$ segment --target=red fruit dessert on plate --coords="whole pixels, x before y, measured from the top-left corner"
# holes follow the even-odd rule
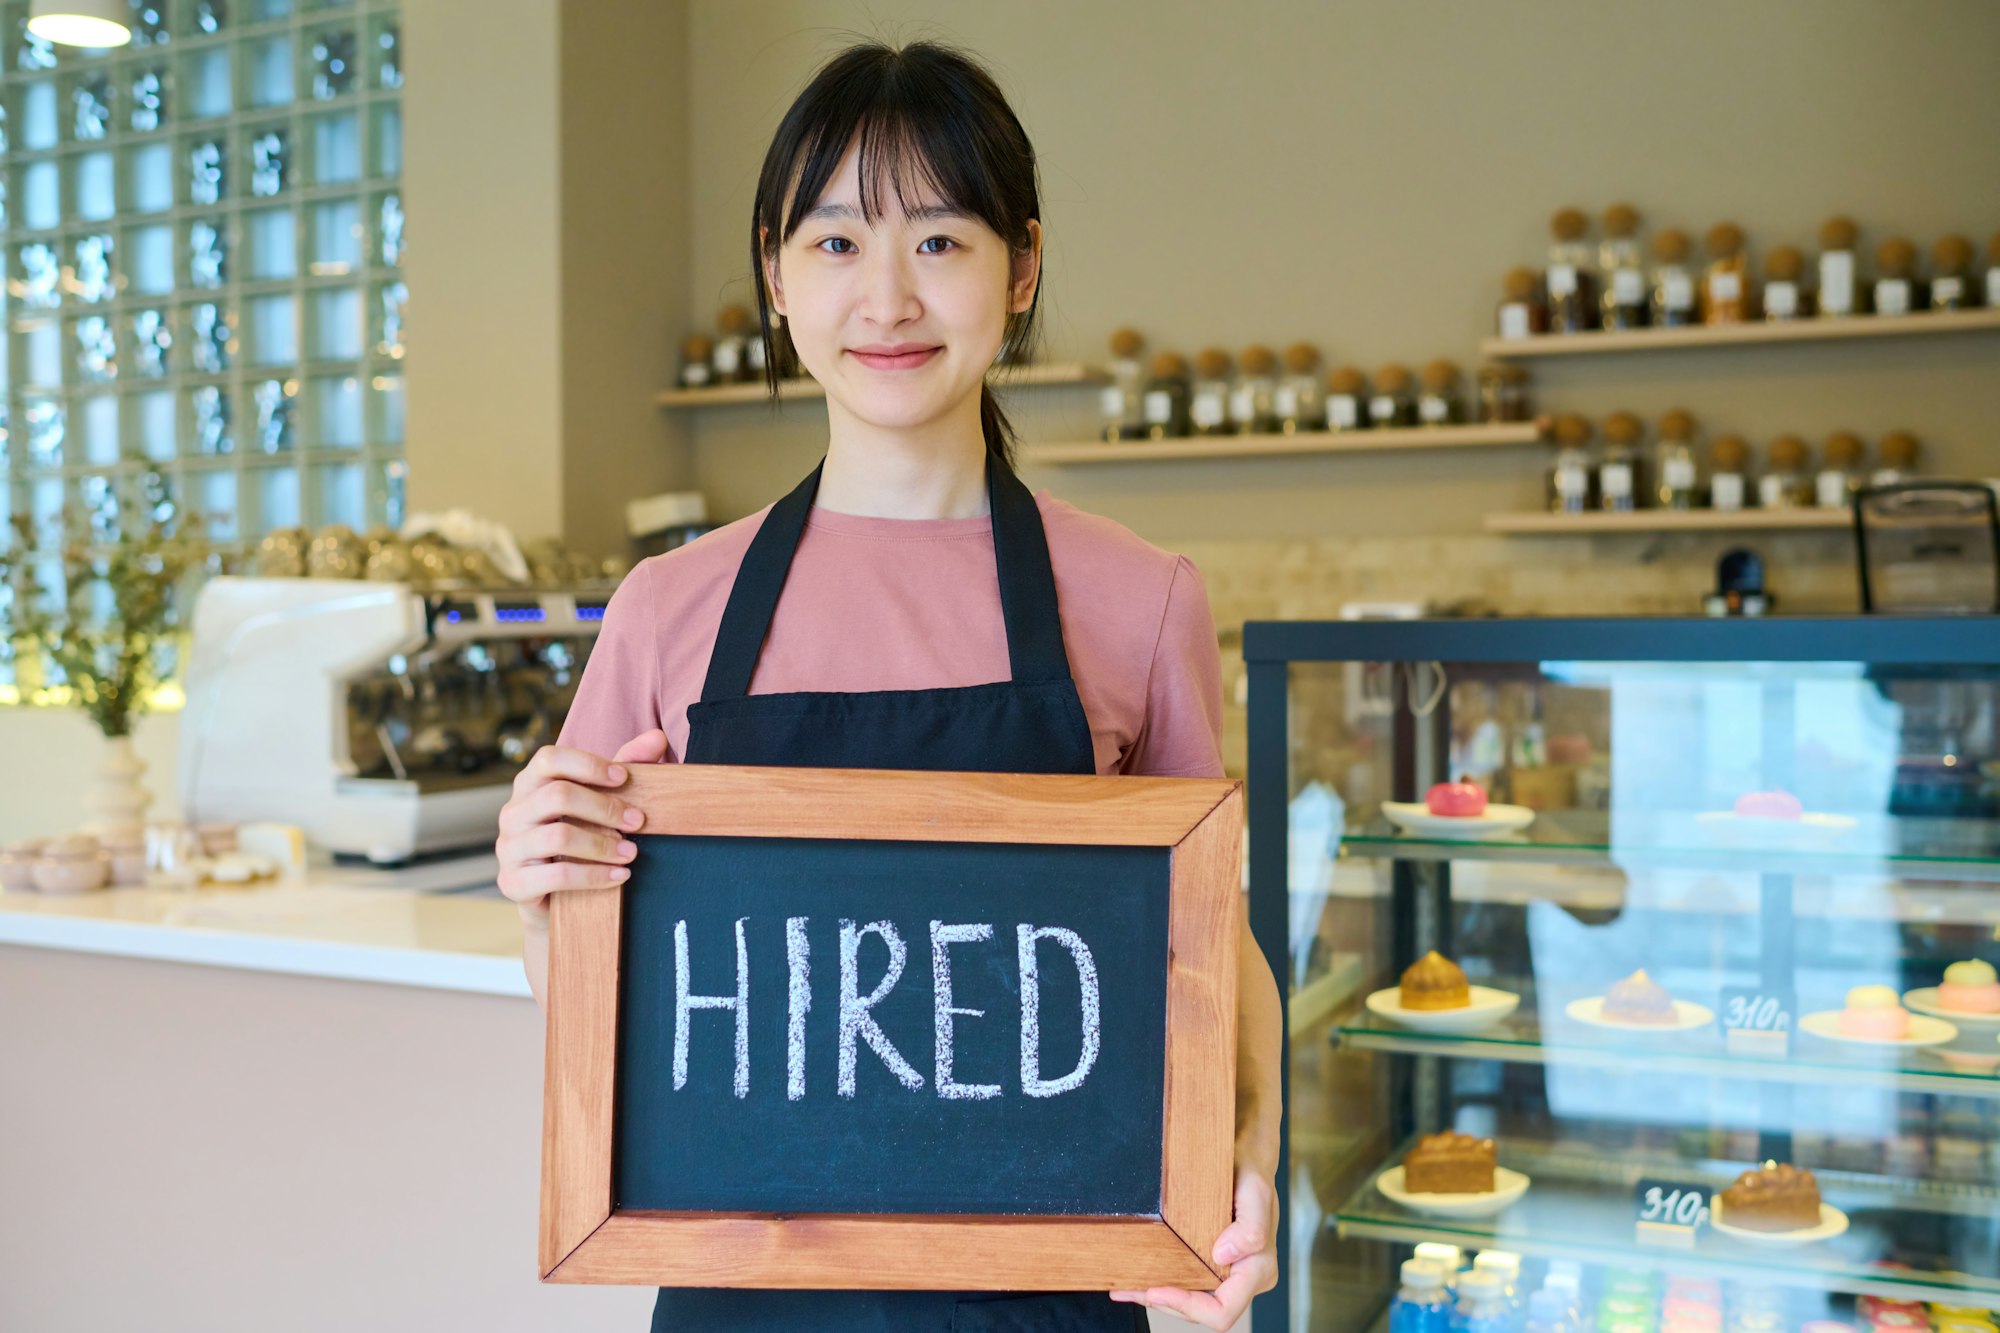
[[[1877,1040],[1900,1040],[1908,1036],[1910,1025],[1910,1014],[1900,1006],[1896,993],[1885,985],[1865,985],[1851,989],[1847,994],[1845,1007],[1840,1011],[1837,1022],[1839,1032],[1844,1036]]]
[[[1426,793],[1426,809],[1433,815],[1449,817],[1479,817],[1487,809],[1488,799],[1484,790],[1469,780],[1462,778],[1458,781],[1434,784]]]
[[[1978,958],[1951,964],[1945,971],[1943,980],[1937,988],[1936,1001],[1939,1007],[1961,1013],[2000,1015],[2000,978],[1992,964]]]
[[[1749,792],[1736,799],[1733,812],[1740,817],[1799,821],[1803,815],[1803,805],[1796,796],[1781,790]]]

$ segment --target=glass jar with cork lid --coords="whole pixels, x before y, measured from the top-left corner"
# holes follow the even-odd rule
[[[1434,427],[1461,423],[1465,419],[1459,392],[1460,371],[1450,360],[1440,358],[1427,362],[1420,374],[1420,385],[1417,401],[1417,417],[1420,424]]]
[[[2000,309],[2000,232],[1996,232],[1988,241],[1986,254],[1987,268],[1985,274],[1985,303],[1989,308]]]
[[[1636,237],[1640,222],[1636,209],[1626,203],[1614,203],[1605,210],[1600,223],[1604,234],[1599,255],[1603,288],[1601,302],[1601,327],[1611,331],[1645,327],[1649,322],[1650,306],[1641,250]]]
[[[706,388],[712,382],[713,374],[710,363],[713,350],[713,340],[705,335],[697,333],[685,337],[681,344],[681,364],[678,377],[679,385],[684,388]]]
[[[1744,508],[1748,492],[1749,447],[1740,435],[1726,434],[1715,439],[1711,448],[1711,465],[1709,486],[1710,508],[1720,511],[1739,511]]]
[[[711,365],[715,382],[723,384],[748,382],[753,378],[748,365],[748,334],[752,322],[748,309],[741,305],[732,304],[721,309],[718,314],[719,335],[712,348]]]
[[[1744,232],[1735,223],[1723,222],[1711,227],[1704,240],[1709,259],[1702,290],[1703,322],[1710,325],[1741,323],[1747,319],[1752,306],[1748,280]]]
[[[1550,219],[1552,240],[1544,284],[1547,298],[1550,332],[1562,334],[1584,332],[1596,327],[1598,312],[1596,276],[1590,247],[1587,240],[1588,219],[1580,209],[1563,208]]]
[[[1695,279],[1688,262],[1691,246],[1688,236],[1678,229],[1668,228],[1654,234],[1652,247],[1655,264],[1651,293],[1651,323],[1657,327],[1681,327],[1693,325],[1699,321]]]
[[[1539,279],[1531,268],[1517,267],[1508,271],[1502,281],[1502,298],[1496,310],[1496,330],[1499,337],[1509,339],[1522,339],[1548,332],[1548,310],[1541,297]]]
[[[1919,441],[1911,432],[1895,431],[1884,436],[1878,446],[1880,465],[1870,479],[1872,485],[1888,485],[1909,480],[1913,477],[1919,450]]]
[[[1561,514],[1580,514],[1591,508],[1592,494],[1590,458],[1588,448],[1592,435],[1592,428],[1588,420],[1577,414],[1567,413],[1556,417],[1552,430],[1552,441],[1556,451],[1547,476],[1546,501],[1550,512]]]
[[[1962,235],[1947,235],[1936,242],[1932,251],[1932,274],[1929,286],[1929,309],[1941,311],[1969,309],[1974,303],[1974,295],[1970,280],[1973,251],[1972,243]]]
[[[1872,286],[1874,314],[1886,316],[1905,315],[1925,308],[1921,286],[1915,276],[1916,248],[1908,239],[1892,236],[1877,247],[1876,258],[1877,276]]]
[[[1698,504],[1698,471],[1695,453],[1697,423],[1691,413],[1681,409],[1672,409],[1662,415],[1659,421],[1655,452],[1655,501],[1661,509],[1692,510]]]
[[[1143,410],[1145,379],[1144,369],[1139,359],[1144,349],[1144,337],[1134,329],[1124,327],[1116,330],[1110,336],[1111,363],[1109,367],[1111,382],[1102,389],[1100,399],[1100,434],[1110,442],[1147,438],[1148,429]]]
[[[1153,358],[1143,396],[1142,407],[1146,439],[1156,440],[1183,437],[1189,433],[1189,401],[1188,368],[1184,358],[1172,352],[1161,352]]]
[[[1480,420],[1489,424],[1528,422],[1533,417],[1528,391],[1529,375],[1524,368],[1502,363],[1491,363],[1481,367],[1478,373],[1478,388],[1480,403]]]
[[[1817,310],[1821,317],[1860,314],[1858,270],[1856,259],[1859,229],[1851,219],[1837,215],[1822,224],[1819,233],[1821,251],[1818,262]]]
[[[1765,319],[1770,322],[1780,322],[1807,317],[1810,312],[1810,297],[1802,288],[1803,256],[1794,246],[1779,246],[1768,252],[1765,261],[1765,281],[1762,294],[1762,303]]]
[[[1321,429],[1325,413],[1318,370],[1320,353],[1312,343],[1300,341],[1287,346],[1283,359],[1283,375],[1276,386],[1275,411],[1280,432],[1289,435]]]
[[[1189,414],[1193,433],[1198,436],[1215,436],[1231,433],[1228,408],[1232,360],[1227,350],[1209,346],[1196,355],[1190,399]]]
[[[1802,507],[1811,503],[1811,486],[1807,478],[1808,448],[1804,440],[1795,435],[1785,434],[1774,439],[1766,451],[1766,467],[1758,482],[1759,506],[1765,509],[1778,509]]]
[[[1860,437],[1850,432],[1841,431],[1830,435],[1823,444],[1821,466],[1815,478],[1815,501],[1821,508],[1847,509],[1862,483],[1864,446]]]
[[[1329,431],[1338,432],[1365,429],[1370,425],[1368,413],[1368,386],[1366,378],[1359,370],[1350,366],[1333,370],[1327,377],[1326,426]]]
[[[1275,432],[1275,374],[1278,361],[1271,349],[1260,344],[1253,344],[1243,350],[1238,359],[1238,375],[1231,392],[1229,417],[1232,429],[1239,434],[1267,434]]]
[[[1412,392],[1412,378],[1407,368],[1397,363],[1389,363],[1378,369],[1373,379],[1373,392],[1368,400],[1368,415],[1371,426],[1378,429],[1406,428],[1416,425],[1416,413]]]
[[[1597,490],[1599,507],[1605,511],[1624,512],[1637,509],[1646,491],[1641,459],[1643,424],[1637,416],[1627,411],[1618,411],[1609,415],[1603,422],[1604,453],[1597,469]]]

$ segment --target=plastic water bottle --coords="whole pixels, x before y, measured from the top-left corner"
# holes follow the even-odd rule
[[[1475,1269],[1461,1274],[1458,1285],[1459,1300],[1450,1325],[1452,1333],[1514,1333],[1513,1321],[1508,1310],[1501,1278],[1494,1272]]]
[[[1414,1247],[1414,1254],[1417,1259],[1430,1261],[1439,1267],[1444,1275],[1447,1291],[1454,1291],[1460,1272],[1465,1267],[1463,1253],[1460,1247],[1441,1242],[1421,1242]]]
[[[1572,1333],[1575,1327],[1568,1308],[1566,1295],[1561,1288],[1546,1287],[1529,1298],[1525,1333]]]
[[[1475,1255],[1474,1266],[1475,1271],[1491,1272],[1500,1278],[1507,1309],[1512,1325],[1518,1329],[1523,1321],[1527,1295],[1519,1289],[1521,1259],[1517,1253],[1499,1250],[1484,1250]]]
[[[1552,1265],[1545,1278],[1543,1288],[1536,1295],[1550,1294],[1558,1298],[1565,1315],[1566,1327],[1582,1333],[1587,1328],[1583,1319],[1583,1306],[1578,1275],[1574,1270],[1562,1271]]]
[[[1410,1259],[1401,1265],[1401,1287],[1390,1309],[1390,1333],[1450,1333],[1451,1309],[1450,1298],[1445,1288],[1445,1275],[1438,1265],[1428,1259]]]

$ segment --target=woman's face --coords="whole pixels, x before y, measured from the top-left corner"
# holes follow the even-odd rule
[[[984,374],[998,353],[1008,313],[1028,310],[1038,277],[1040,228],[1030,221],[1031,251],[1016,257],[998,234],[976,217],[951,210],[926,186],[908,188],[908,212],[891,189],[883,189],[882,211],[872,227],[862,216],[857,150],[851,145],[834,178],[768,268],[772,307],[785,317],[800,359],[839,407],[868,424],[894,429],[916,428],[949,416],[979,390]]]

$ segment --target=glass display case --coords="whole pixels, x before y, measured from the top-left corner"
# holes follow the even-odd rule
[[[2000,1300],[2000,621],[1982,618],[1253,623],[1247,626],[1251,923],[1288,999],[1281,1285],[1254,1309],[1259,1329],[1548,1331],[1994,1330]]]

